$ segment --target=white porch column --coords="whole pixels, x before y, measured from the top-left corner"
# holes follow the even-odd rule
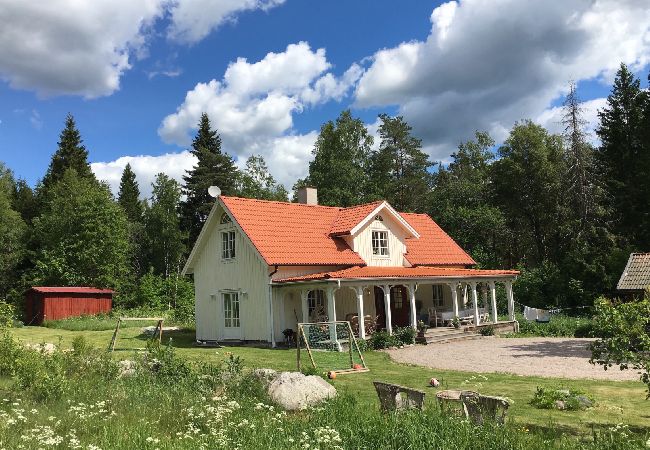
[[[408,286],[408,287],[410,298],[411,324],[412,328],[417,330],[417,318],[416,313],[415,296],[416,284],[412,284]]]
[[[451,294],[453,310],[454,318],[458,317],[459,315],[458,298],[457,283],[449,283],[448,285],[451,291]]]
[[[331,322],[336,321],[336,313],[334,292],[334,288],[328,286],[325,290],[327,300],[328,310],[328,320]],[[339,351],[341,350],[341,346],[337,338],[337,334],[336,325],[330,325],[330,342],[334,345],[338,347]]]
[[[509,280],[505,282],[505,284],[506,296],[507,300],[509,320],[513,321],[515,320],[514,305],[514,299],[512,287],[512,281]]]
[[[478,308],[477,287],[477,283],[472,281],[468,283],[471,287],[471,292],[473,309],[474,317],[474,325],[476,326],[480,324],[479,312]]]
[[[467,287],[468,287],[467,283],[466,283],[462,285],[463,293],[463,308],[464,310],[467,306],[468,300],[468,291]]]
[[[357,296],[358,324],[358,330],[359,338],[365,340],[366,336],[365,334],[364,305],[363,298],[363,294],[364,286],[357,286],[354,288]]]
[[[392,335],[392,318],[391,307],[390,286],[385,284],[382,288],[384,292],[384,302],[386,321],[386,331]]]
[[[301,290],[301,294],[302,316],[302,322],[305,323],[310,321],[309,315],[308,296],[309,290]]]
[[[489,283],[490,290],[491,296],[492,315],[493,323],[497,324],[498,320],[497,304],[495,283],[492,279]]]

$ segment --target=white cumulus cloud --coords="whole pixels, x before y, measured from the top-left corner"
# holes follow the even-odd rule
[[[461,140],[471,138],[475,130],[488,130],[498,140],[502,139],[515,121],[526,118],[545,120],[544,113],[565,90],[569,80],[599,79],[609,84],[621,61],[639,70],[650,61],[650,2],[637,0],[574,0],[535,2],[515,0],[463,0],[447,2],[436,8],[431,15],[431,31],[426,40],[405,42],[393,48],[379,50],[371,57],[371,63],[358,82],[355,92],[356,105],[363,107],[396,105],[423,141],[426,148],[434,157],[445,159]]]
[[[327,61],[324,49],[312,50],[306,41],[288,45],[285,51],[278,53],[270,52],[260,61],[250,62],[241,57],[229,65],[221,80],[214,79],[204,83],[199,83],[187,93],[183,102],[174,113],[164,117],[158,132],[165,142],[185,146],[191,144],[191,136],[196,129],[201,113],[206,112],[222,138],[224,150],[233,155],[240,163],[252,154],[260,154],[265,157],[274,176],[290,187],[296,178],[306,175],[308,163],[316,136],[316,132],[296,133],[293,129],[293,115],[312,105],[342,99],[350,90],[363,71],[356,63],[338,77],[327,71],[333,66]]]
[[[113,161],[107,162],[96,162],[91,164],[91,169],[98,179],[107,182],[111,188],[112,192],[117,195],[119,188],[122,173],[127,164],[130,164],[135,174],[141,193],[142,198],[149,198],[152,192],[151,185],[154,181],[157,174],[163,172],[182,184],[182,176],[196,164],[197,160],[189,151],[184,151],[177,153],[169,153],[157,156],[142,155],[136,156],[123,156]]]

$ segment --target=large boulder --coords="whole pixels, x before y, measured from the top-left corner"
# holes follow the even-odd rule
[[[336,396],[336,389],[322,378],[318,376],[306,376],[299,372],[282,372],[271,382],[268,388],[269,395],[273,401],[287,410],[302,410]]]

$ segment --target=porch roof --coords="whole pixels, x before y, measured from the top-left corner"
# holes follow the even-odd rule
[[[458,279],[473,278],[503,278],[514,277],[521,272],[514,270],[501,270],[467,269],[419,266],[415,267],[388,267],[366,266],[356,266],[350,268],[334,271],[317,273],[274,280],[273,283],[281,283],[334,280],[376,280],[401,278],[408,279],[416,279],[439,278],[443,279],[454,278]]]

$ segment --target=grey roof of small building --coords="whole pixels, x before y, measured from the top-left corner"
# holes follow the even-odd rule
[[[650,288],[650,253],[632,253],[622,274],[617,285],[617,290],[626,291],[635,291],[644,290]]]

